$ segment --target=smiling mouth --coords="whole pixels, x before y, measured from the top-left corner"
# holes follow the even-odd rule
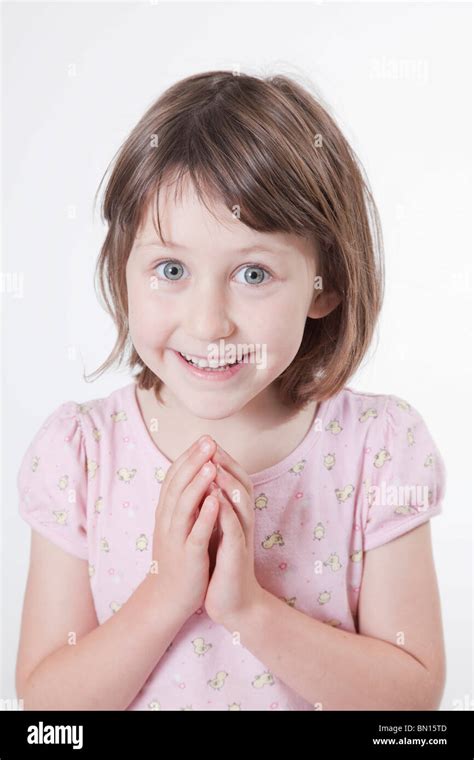
[[[189,364],[199,369],[218,372],[220,371],[224,371],[228,368],[244,363],[249,354],[245,354],[240,359],[233,362],[229,362],[225,360],[208,360],[191,356],[178,351],[179,355]]]

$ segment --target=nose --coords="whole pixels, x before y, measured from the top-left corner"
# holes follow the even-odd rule
[[[233,330],[233,323],[228,313],[228,305],[225,290],[220,282],[215,278],[208,276],[197,282],[187,294],[186,313],[184,328],[188,336],[196,338],[196,342],[209,343],[227,337]]]

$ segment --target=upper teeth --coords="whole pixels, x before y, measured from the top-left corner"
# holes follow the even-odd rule
[[[189,361],[198,366],[202,368],[208,367],[212,368],[216,368],[220,366],[224,366],[227,364],[231,364],[235,361],[231,361],[221,360],[222,361],[212,360],[209,361],[180,352],[179,353]]]

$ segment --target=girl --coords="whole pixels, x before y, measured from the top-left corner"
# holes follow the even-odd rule
[[[118,328],[116,346],[98,374],[126,355],[130,369],[138,368],[132,383],[90,403],[65,402],[49,416],[25,453],[18,475],[21,516],[34,528],[17,664],[17,690],[27,709],[156,710],[437,710],[446,679],[439,595],[431,550],[429,519],[442,511],[446,470],[434,440],[418,411],[397,396],[359,392],[346,385],[368,350],[381,306],[383,286],[379,216],[358,161],[333,119],[310,91],[285,76],[262,78],[219,71],[191,76],[170,87],[148,110],[120,149],[106,189],[102,212],[109,227],[97,266],[104,301]]]

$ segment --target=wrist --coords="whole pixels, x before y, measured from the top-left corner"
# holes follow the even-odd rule
[[[229,615],[223,620],[222,625],[230,632],[244,632],[251,630],[263,620],[267,608],[268,602],[269,592],[258,584],[251,598],[247,604],[239,610]]]
[[[162,583],[162,579],[155,573],[148,573],[142,583],[146,597],[150,623],[161,628],[165,623],[179,630],[192,613],[186,609],[180,606],[174,596],[166,586]]]

